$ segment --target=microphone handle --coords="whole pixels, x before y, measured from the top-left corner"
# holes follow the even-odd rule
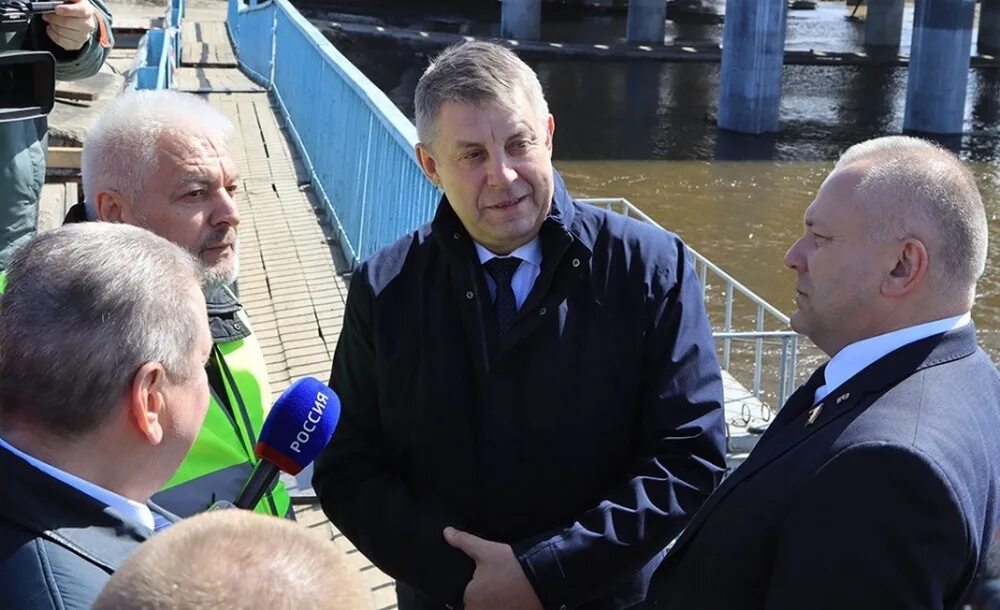
[[[272,487],[280,474],[280,470],[274,465],[262,459],[255,467],[250,477],[233,504],[238,508],[252,510]]]

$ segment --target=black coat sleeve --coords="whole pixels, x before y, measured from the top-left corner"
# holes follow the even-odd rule
[[[644,351],[638,446],[633,466],[616,487],[608,489],[602,500],[566,528],[549,531],[512,546],[539,597],[547,607],[575,606],[600,596],[644,566],[676,536],[719,483],[725,470],[725,429],[721,377],[699,283],[682,242],[675,240],[677,254],[672,267],[654,276]]]
[[[891,608],[928,610],[957,607],[965,586],[960,584],[975,570],[976,559],[970,535],[952,487],[930,460],[911,449],[871,442],[845,450],[824,465],[795,497],[780,531],[766,605],[767,609],[813,608],[817,610],[850,608],[859,610]]]
[[[474,566],[468,557],[445,543],[442,532],[446,526],[462,526],[452,513],[405,485],[388,461],[389,450],[381,432],[372,319],[374,296],[362,267],[352,276],[343,326],[334,357],[330,384],[340,398],[342,411],[336,431],[330,443],[316,462],[313,482],[323,508],[334,524],[377,566],[389,575],[418,589],[438,603],[460,606],[465,588],[471,578]]]

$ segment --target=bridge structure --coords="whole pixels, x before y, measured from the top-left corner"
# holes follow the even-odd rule
[[[787,56],[784,51],[786,24],[789,0],[726,0],[723,42],[718,123],[724,129],[754,134],[778,131],[782,68]],[[906,60],[908,75],[904,130],[919,133],[950,135],[962,133],[976,6],[976,0],[916,0],[910,56]],[[865,53],[876,55],[897,54],[899,49],[906,0],[863,0],[867,11],[865,30]],[[659,46],[664,43],[667,0],[628,0],[627,39],[629,43]],[[540,34],[542,0],[502,0],[501,19],[502,36],[520,41],[538,40]],[[989,62],[1000,53],[1000,0],[982,0],[979,5],[978,54]]]

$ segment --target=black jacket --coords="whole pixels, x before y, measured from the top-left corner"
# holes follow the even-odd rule
[[[146,527],[125,519],[122,515],[87,495],[42,472],[0,446],[0,471],[3,475],[3,496],[0,502],[0,607],[22,610],[87,610],[111,575],[139,545],[153,533]],[[171,520],[177,519],[150,504],[151,509]]]
[[[657,573],[650,595],[662,608],[691,610],[836,609],[926,609],[959,608],[996,528],[1000,498],[1000,376],[987,355],[977,347],[972,325],[899,348],[864,369],[813,407],[817,376],[789,399],[745,463],[730,476],[696,516]]]
[[[719,481],[724,470],[724,428],[720,374],[699,286],[687,251],[676,235],[571,199],[557,174],[553,207],[541,230],[542,270],[503,343],[497,340],[488,288],[471,239],[445,199],[432,222],[361,263],[352,279],[331,379],[344,409],[333,440],[316,464],[314,483],[325,511],[341,531],[379,567],[398,580],[401,608],[458,606],[474,568],[471,560],[445,543],[441,529],[451,525],[512,546],[541,600],[552,607],[622,608],[640,602],[665,545],[676,536]]]

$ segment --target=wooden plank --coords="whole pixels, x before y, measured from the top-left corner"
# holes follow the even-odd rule
[[[258,85],[237,70],[229,68],[202,66],[182,67],[178,69],[176,75],[175,88],[182,91],[201,93],[213,92],[222,93],[238,93],[267,92],[264,88]]]
[[[57,85],[54,92],[55,97],[58,98],[80,101],[94,101],[98,96],[96,91],[84,89],[62,81],[57,81]]]
[[[68,147],[48,147],[47,167],[51,169],[80,169],[81,165],[82,148]]]

